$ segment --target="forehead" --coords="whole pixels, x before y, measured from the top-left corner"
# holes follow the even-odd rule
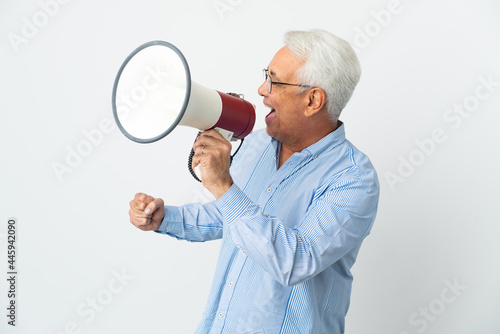
[[[304,63],[293,55],[286,46],[278,51],[273,58],[269,64],[269,74],[275,79],[294,79],[296,70],[300,68]]]

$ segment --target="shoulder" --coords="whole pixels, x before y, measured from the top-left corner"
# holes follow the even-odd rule
[[[351,174],[356,174],[365,178],[377,180],[377,174],[375,168],[370,159],[365,153],[361,151],[348,140],[345,140],[345,144],[346,152],[349,156],[349,159],[352,167],[351,170]]]
[[[319,188],[324,190],[328,189],[351,188],[355,183],[360,187],[374,188],[378,189],[379,185],[377,173],[369,157],[355,146],[348,140],[344,138],[340,142],[332,143],[326,148],[324,153],[319,156],[316,163],[314,164],[319,173],[320,186]]]

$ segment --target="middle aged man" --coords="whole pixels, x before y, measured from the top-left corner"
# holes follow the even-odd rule
[[[203,132],[194,145],[193,166],[200,165],[203,184],[217,199],[205,205],[195,203],[179,207],[165,206],[162,199],[139,193],[130,203],[130,221],[141,230],[151,230],[189,241],[204,241],[222,238],[222,245],[210,297],[197,333],[322,333],[335,334],[344,333],[345,319],[349,304],[352,278],[350,270],[355,261],[363,239],[369,234],[376,214],[379,192],[377,175],[369,159],[345,138],[344,125],[338,118],[359,80],[360,70],[356,55],[348,43],[325,31],[315,30],[308,32],[296,31],[285,34],[285,46],[278,51],[265,71],[265,80],[258,91],[271,111],[266,117],[266,130],[257,131],[248,137],[230,168],[230,143],[213,130]]]

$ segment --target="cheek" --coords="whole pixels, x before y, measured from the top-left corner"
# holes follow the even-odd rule
[[[277,111],[277,119],[282,126],[286,125],[295,126],[300,126],[300,123],[303,122],[303,118],[301,117],[302,113],[297,106],[297,102],[290,98],[291,99],[286,99],[278,100],[274,101],[274,105]]]
[[[281,114],[282,117],[281,122],[283,123],[290,124],[294,124],[302,122],[303,120],[300,116],[300,114],[295,105],[290,104],[286,106]]]

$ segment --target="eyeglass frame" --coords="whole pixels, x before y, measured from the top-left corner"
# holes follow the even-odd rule
[[[295,84],[280,82],[272,81],[270,76],[268,72],[269,70],[270,69],[267,68],[263,69],[264,78],[266,82],[268,90],[268,94],[272,92],[272,86],[273,84],[282,85],[295,86],[299,87],[314,88],[313,86],[300,84]]]

